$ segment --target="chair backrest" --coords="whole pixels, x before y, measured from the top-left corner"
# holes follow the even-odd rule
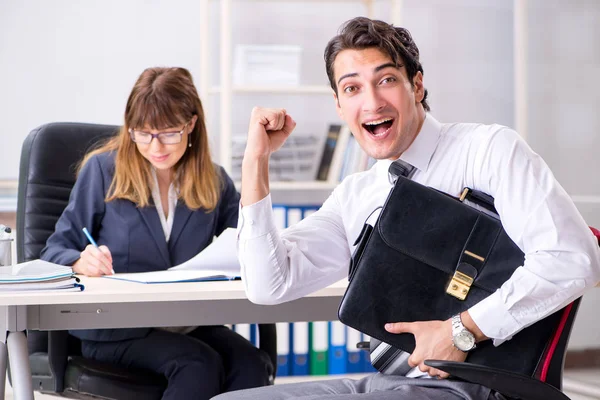
[[[54,231],[56,222],[68,203],[70,193],[75,181],[77,166],[87,151],[118,131],[119,126],[76,123],[49,123],[32,130],[25,140],[22,147],[19,176],[16,231],[17,241],[17,262],[23,262],[38,258],[48,238]]]
[[[18,190],[16,236],[17,262],[23,262],[38,258],[49,236],[54,232],[56,223],[68,203],[70,194],[76,179],[77,166],[85,154],[92,148],[118,131],[118,126],[77,123],[49,123],[32,130],[24,141],[21,153]],[[38,331],[30,331],[27,338],[29,354],[39,354],[46,362],[32,364],[33,375],[49,375],[44,382],[43,388],[51,388],[55,391],[62,391],[63,385],[64,369],[67,361],[66,357],[48,362],[48,357],[43,355],[49,352],[49,341],[48,332]],[[64,344],[70,349],[65,349],[65,354],[80,354],[80,344],[64,332],[53,332],[54,338],[64,336]],[[46,370],[46,363],[50,371],[38,373],[35,369]]]
[[[569,339],[577,312],[582,298],[578,298],[562,310],[561,317],[552,337],[547,346],[541,361],[538,365],[534,374],[534,377],[555,387],[562,391],[562,375],[567,348]],[[600,231],[591,227],[590,228],[597,239],[600,246]]]

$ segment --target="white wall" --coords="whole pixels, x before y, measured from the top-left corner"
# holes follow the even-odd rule
[[[178,65],[186,67],[197,75],[199,67],[199,2],[191,0],[152,1],[148,0],[94,0],[81,2],[65,0],[0,0],[0,110],[2,129],[2,165],[0,179],[17,179],[21,143],[29,131],[44,123],[58,121],[73,121],[114,124],[121,124],[127,97],[136,79],[145,67],[159,65]]]
[[[30,130],[41,124],[54,121],[75,121],[120,124],[126,99],[135,80],[145,67],[160,65],[177,65],[187,67],[199,82],[200,70],[200,2],[195,0],[88,0],[83,2],[64,0],[0,0],[0,111],[2,139],[0,179],[17,179],[20,148],[23,139]],[[529,0],[528,80],[529,112],[528,141],[546,160],[569,193],[579,199],[577,205],[589,224],[600,226],[600,158],[597,154],[600,147],[600,23],[600,2],[593,0]],[[505,0],[404,0],[403,25],[410,29],[420,48],[433,113],[441,121],[495,122],[514,127],[513,90],[513,2]],[[325,45],[342,21],[366,12],[361,2],[245,1],[233,1],[233,43],[299,44],[304,48],[301,82],[311,84],[327,83],[321,56]],[[299,122],[298,134],[325,133],[328,124],[337,120],[330,97],[258,96],[245,95],[234,98],[233,133],[244,132],[251,107],[256,104],[286,106]],[[599,289],[585,299],[571,344],[579,348],[600,346],[600,325],[593,312],[600,300]],[[211,49],[212,83],[218,84],[218,1],[211,1]],[[218,154],[218,97],[205,99],[214,154]],[[391,8],[383,0],[377,2],[376,16],[389,20]]]

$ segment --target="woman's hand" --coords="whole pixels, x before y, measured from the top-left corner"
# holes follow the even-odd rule
[[[72,266],[74,273],[81,274],[87,276],[96,276],[110,275],[114,274],[112,263],[112,256],[110,251],[107,247],[103,245],[96,247],[90,244],[81,252],[80,257]]]

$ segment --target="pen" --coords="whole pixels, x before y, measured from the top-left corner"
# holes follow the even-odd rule
[[[98,245],[89,232],[86,227],[83,227],[82,230],[85,235],[90,243],[95,247],[97,248],[99,247]],[[112,269],[111,271],[113,275],[114,273],[114,269]]]
[[[86,227],[83,227],[82,230],[86,236],[88,240],[94,247],[98,248],[98,245],[92,237],[90,233],[89,232]]]

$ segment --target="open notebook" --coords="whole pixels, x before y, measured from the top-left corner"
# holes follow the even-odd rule
[[[226,228],[213,242],[197,255],[191,259],[181,264],[163,271],[159,271],[136,273],[119,273],[112,275],[106,275],[105,278],[132,281],[149,284],[154,283],[187,282],[222,280],[232,280],[240,277],[240,266],[236,252],[231,250],[236,249],[236,237],[237,233],[235,228]]]

